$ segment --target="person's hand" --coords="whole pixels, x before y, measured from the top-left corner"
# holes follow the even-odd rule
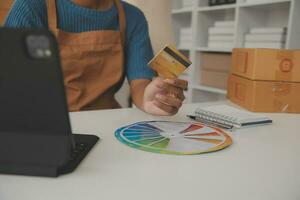
[[[185,98],[184,94],[184,90],[188,88],[188,82],[184,80],[176,79],[168,79],[156,78],[145,88],[144,95],[144,100],[143,105],[145,112],[149,113],[149,114],[165,116],[175,115],[178,111],[182,104]]]

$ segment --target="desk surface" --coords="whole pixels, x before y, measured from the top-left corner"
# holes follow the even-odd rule
[[[150,153],[132,149],[122,144],[114,138],[114,131],[119,127],[139,121],[159,119],[167,120],[188,121],[185,115],[191,113],[197,105],[185,105],[181,112],[175,117],[154,118],[135,109],[74,113],[70,113],[74,132],[96,134],[102,138],[89,155],[74,173],[56,178],[47,178],[0,175],[0,200],[7,200],[96,200],[115,200],[119,199],[142,200],[158,199],[177,200],[187,199],[192,200],[206,199],[211,200],[220,200],[224,199],[237,200],[300,200],[300,115],[276,114],[268,114],[274,121],[274,125],[239,130],[230,134],[233,138],[234,144],[223,151],[209,154],[186,156],[165,155]]]

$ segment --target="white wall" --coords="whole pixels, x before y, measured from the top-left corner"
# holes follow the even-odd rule
[[[128,2],[136,6],[142,10],[144,12],[149,23],[151,41],[155,52],[157,52],[166,45],[169,44],[174,44],[174,37],[172,29],[171,10],[171,0],[125,0]]]

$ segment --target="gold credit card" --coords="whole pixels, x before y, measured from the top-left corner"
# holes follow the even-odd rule
[[[182,74],[192,63],[191,62],[186,56],[181,53],[175,48],[171,46],[167,46],[161,50],[149,63],[149,66],[158,73],[159,76],[165,78],[176,78]]]

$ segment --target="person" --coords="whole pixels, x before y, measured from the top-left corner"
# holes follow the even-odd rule
[[[111,109],[120,107],[114,96],[122,84],[126,76],[130,84],[132,100],[137,107],[150,114],[155,115],[172,115],[176,114],[182,105],[184,98],[184,91],[188,85],[187,81],[176,79],[166,79],[155,77],[155,73],[148,67],[147,63],[153,56],[153,52],[150,40],[147,21],[142,11],[132,5],[120,0],[15,0],[5,23],[5,27],[26,28],[48,28],[53,32],[57,39],[60,49],[61,59],[69,110],[74,111],[102,109]]]

